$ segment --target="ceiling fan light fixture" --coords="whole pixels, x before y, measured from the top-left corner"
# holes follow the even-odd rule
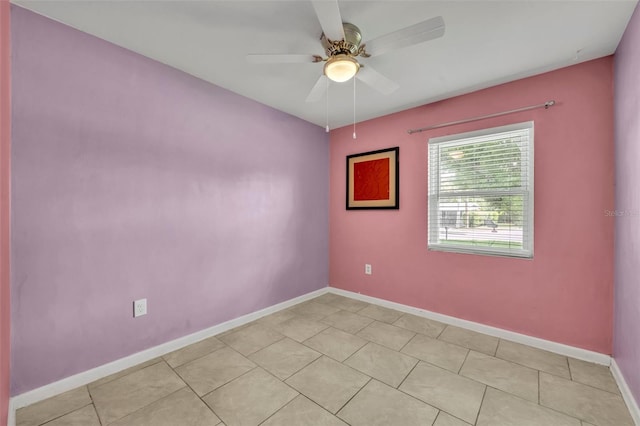
[[[353,58],[345,54],[339,54],[328,59],[324,67],[324,74],[331,80],[335,82],[346,82],[355,76],[360,67],[359,63]]]

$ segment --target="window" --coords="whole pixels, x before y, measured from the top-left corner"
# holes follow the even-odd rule
[[[533,121],[481,131],[429,139],[428,178],[428,248],[435,250],[521,257],[533,257]]]

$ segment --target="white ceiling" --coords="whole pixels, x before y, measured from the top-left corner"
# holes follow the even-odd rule
[[[612,54],[615,50],[638,0],[564,1],[396,1],[343,1],[339,5],[343,20],[358,25],[365,41],[436,16],[442,16],[446,24],[445,37],[361,61],[401,85],[392,95],[383,95],[358,81],[357,88],[357,122],[487,87]],[[232,91],[324,127],[326,119],[326,102],[306,103],[304,99],[322,72],[322,64],[249,64],[244,56],[251,53],[303,53],[325,55],[318,39],[323,32],[310,2],[302,0],[224,1],[105,1],[13,0],[16,4],[186,72]],[[353,119],[353,85],[348,83],[331,83],[329,94],[329,121],[332,128],[348,125]]]

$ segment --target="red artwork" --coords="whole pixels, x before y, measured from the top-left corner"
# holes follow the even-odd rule
[[[358,162],[353,165],[354,201],[374,200],[388,200],[390,197],[390,158],[383,158],[375,160]]]

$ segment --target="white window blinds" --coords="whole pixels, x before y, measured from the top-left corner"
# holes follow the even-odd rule
[[[438,250],[523,257],[533,257],[533,121],[483,131],[437,138],[429,140],[428,176],[428,245],[430,249]]]

